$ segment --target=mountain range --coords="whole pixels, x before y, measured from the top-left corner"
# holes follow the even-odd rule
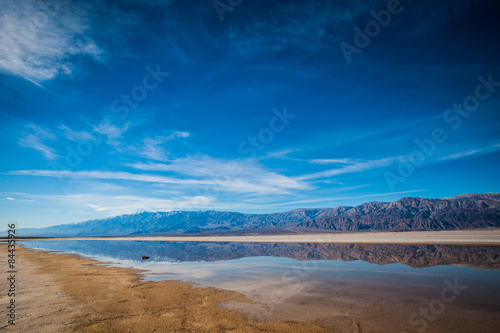
[[[221,211],[190,211],[146,212],[125,215],[70,224],[65,224],[43,228],[19,229],[19,236],[44,236],[48,237],[65,236],[114,236],[137,235],[203,235],[224,234],[228,235],[249,234],[273,234],[317,232],[402,231],[428,231],[500,228],[500,193],[485,193],[483,194],[466,194],[451,198],[435,199],[427,199],[415,197],[408,197],[392,202],[372,202],[353,207],[342,206],[335,208],[319,208],[297,209],[288,212],[264,214],[249,214]]]

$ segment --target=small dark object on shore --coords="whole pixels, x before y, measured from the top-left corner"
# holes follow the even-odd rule
[[[151,258],[148,256],[142,256],[142,260],[147,260]]]

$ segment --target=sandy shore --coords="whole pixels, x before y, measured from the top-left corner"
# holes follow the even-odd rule
[[[405,244],[428,245],[477,245],[500,246],[500,230],[474,230],[470,231],[429,231],[407,232],[388,232],[342,233],[304,234],[282,235],[259,235],[237,236],[192,236],[160,237],[156,236],[146,237],[142,236],[134,237],[88,237],[66,238],[53,238],[49,240],[94,240],[145,241],[184,241],[207,242],[261,242],[284,243],[337,243],[360,244]]]
[[[260,323],[248,320],[245,315],[231,310],[222,309],[218,305],[223,302],[252,302],[240,293],[212,288],[195,288],[187,283],[178,281],[140,282],[139,271],[125,268],[110,267],[93,260],[80,258],[75,255],[31,251],[18,246],[16,250],[16,290],[16,325],[8,327],[7,331],[20,332],[204,332],[329,332],[326,329],[309,322],[302,323],[294,322]],[[7,262],[7,247],[3,243],[0,247],[0,257],[2,262]],[[0,307],[5,310],[9,300],[3,292],[0,298]],[[8,290],[7,279],[2,278],[0,284],[1,290]],[[7,320],[4,314],[0,328],[6,328]]]

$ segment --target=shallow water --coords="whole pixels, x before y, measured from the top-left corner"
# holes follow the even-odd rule
[[[116,265],[146,270],[144,280],[182,279],[201,285],[239,291],[260,304],[228,303],[220,306],[247,313],[252,318],[259,320],[312,320],[340,332],[499,332],[500,325],[500,247],[381,245],[230,243],[128,241],[89,241],[30,241],[22,244],[30,248],[74,253]],[[141,256],[150,256],[150,260],[141,260]]]

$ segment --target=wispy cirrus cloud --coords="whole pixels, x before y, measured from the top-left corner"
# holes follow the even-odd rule
[[[103,135],[107,138],[106,142],[112,146],[119,146],[121,143],[119,139],[122,138],[123,133],[127,131],[131,125],[131,122],[127,122],[121,126],[114,124],[108,119],[105,119],[97,125],[93,125],[93,130]]]
[[[242,168],[239,164],[237,166],[238,170],[225,171],[229,169],[228,164],[232,161],[213,158],[206,155],[198,154],[181,158],[170,159],[169,163],[143,163],[141,162],[127,165],[135,169],[149,171],[153,171],[170,172],[192,176],[209,176],[217,172],[226,172],[235,175],[240,173]],[[249,169],[245,168],[245,172],[251,172]]]
[[[500,150],[500,144],[492,144],[485,147],[460,151],[456,153],[450,154],[440,158],[439,161],[443,161],[459,159],[464,158],[491,153]]]
[[[94,140],[95,136],[91,134],[86,131],[79,131],[73,130],[67,126],[63,125],[61,125],[56,128],[63,130],[64,132],[65,137],[69,140],[74,141],[78,141],[82,140],[85,141],[90,140]]]
[[[2,10],[0,14],[0,70],[21,77],[37,84],[61,75],[72,77],[79,73],[79,64],[86,58],[99,62],[103,62],[107,55],[90,34],[91,28],[89,8],[80,2],[64,1],[54,1],[49,3],[33,0],[7,0],[2,2]]]
[[[184,191],[191,191],[202,188],[211,188],[219,191],[231,193],[245,193],[257,195],[264,193],[286,194],[291,190],[297,190],[309,188],[307,184],[301,181],[282,175],[262,169],[255,168],[251,171],[246,170],[240,174],[221,174],[211,173],[211,169],[205,169],[201,166],[182,169],[184,164],[179,164],[172,167],[162,164],[142,164],[132,165],[137,169],[147,169],[157,171],[172,171],[180,174],[192,176],[193,177],[166,176],[154,174],[136,174],[128,172],[92,171],[67,171],[45,170],[20,170],[10,171],[5,174],[12,176],[32,176],[61,178],[82,179],[86,180],[95,179],[115,180],[162,184],[169,184],[181,186]],[[260,174],[258,178],[248,178],[249,174],[255,175]]]
[[[145,211],[170,211],[175,210],[208,208],[214,202],[214,198],[207,196],[186,196],[173,199],[167,199],[145,196],[120,195],[116,196],[96,196],[88,193],[88,195],[72,196],[65,196],[61,198],[83,206],[84,205],[91,208],[97,212],[104,212],[109,216],[134,213]]]
[[[260,11],[258,16],[251,12],[228,27],[225,32],[227,37],[235,48],[241,55],[250,56],[263,52],[277,52],[287,50],[291,48],[299,48],[304,52],[313,52],[325,47],[330,47],[341,40],[349,30],[355,18],[361,14],[367,12],[384,1],[376,0],[370,3],[365,1],[351,1],[347,3],[341,3],[337,1],[305,1],[299,2],[281,1],[266,3],[267,10],[265,15]]]
[[[166,211],[199,208],[206,208],[213,204],[214,198],[207,196],[183,196],[170,199],[165,199],[151,196],[131,195],[101,195],[94,193],[80,193],[78,194],[23,194],[21,197],[25,200],[35,201],[42,205],[49,203],[58,202],[64,207],[69,210],[73,209],[85,211],[91,214],[99,213],[103,213],[107,216],[136,213],[144,211]]]
[[[167,141],[178,138],[186,138],[190,136],[190,133],[182,131],[175,131],[171,134],[166,136],[146,137],[143,141],[142,146],[138,149],[139,155],[148,159],[160,161],[168,161],[168,153],[164,146]]]
[[[309,163],[316,164],[353,164],[361,162],[358,160],[354,160],[346,158],[341,158],[343,159],[313,159],[308,161]]]
[[[148,159],[161,161],[165,161],[169,158],[167,156],[168,154],[166,150],[163,145],[167,140],[163,137],[148,138],[143,139],[143,144],[139,151],[139,155]]]
[[[227,189],[230,190],[234,186],[240,186],[256,192],[262,191],[269,192],[272,188],[279,192],[286,191],[292,189],[306,189],[311,187],[307,183],[269,170],[253,160],[233,160],[219,159],[200,154],[196,154],[182,158],[173,159],[166,163],[135,163],[127,165],[137,170],[151,171],[168,172],[183,176],[196,177],[200,177],[204,179],[209,179],[223,190]]]
[[[391,164],[395,161],[396,157],[389,157],[387,158],[379,159],[375,160],[360,162],[354,162],[349,165],[337,168],[309,174],[298,177],[298,179],[303,180],[310,180],[314,179],[325,178],[339,175],[343,174],[359,172],[385,167]]]
[[[471,150],[463,151],[445,156],[439,159],[442,160],[448,160],[457,159],[461,158],[466,157],[477,154],[478,153],[482,151],[477,149],[473,149]]]
[[[54,177],[82,179],[97,179],[120,180],[125,180],[142,182],[174,184],[208,184],[210,183],[202,180],[188,179],[180,179],[149,174],[134,174],[126,172],[95,171],[66,171],[44,170],[17,170],[7,172],[8,175],[27,176]]]
[[[56,153],[54,149],[43,143],[48,140],[55,140],[56,138],[55,134],[46,129],[41,127],[34,124],[27,124],[24,130],[18,140],[19,145],[24,148],[30,148],[34,149],[38,151],[42,154],[45,159],[49,160],[53,160],[59,157]]]
[[[104,207],[100,205],[91,204],[87,204],[87,206],[92,208],[97,211],[104,211],[109,209],[108,207]]]
[[[314,54],[318,52],[324,51],[329,53],[339,51],[337,44],[345,40],[352,41],[356,32],[352,29],[357,26],[362,29],[372,18],[370,11],[378,12],[387,8],[388,0],[358,0],[346,1],[324,0],[312,0],[310,1],[275,1],[253,7],[246,6],[231,14],[237,18],[228,25],[224,32],[232,47],[231,50],[241,56],[250,58],[265,54],[288,53]],[[393,14],[390,26],[385,30],[390,30],[390,35],[402,39],[420,37],[432,33],[446,25],[453,18],[461,17],[470,13],[484,3],[494,1],[443,0],[438,2],[430,0],[423,0],[416,4],[400,2],[400,6],[405,9],[404,19]],[[239,14],[246,10],[244,15]],[[261,10],[264,5],[266,10]]]

